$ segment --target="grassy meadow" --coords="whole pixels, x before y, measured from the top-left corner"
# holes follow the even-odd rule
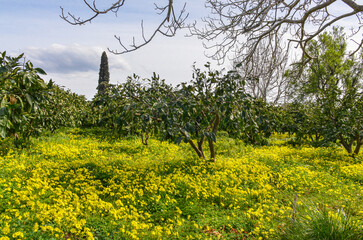
[[[285,144],[284,136],[274,136],[269,145],[262,147],[245,146],[243,142],[219,136],[216,144],[217,152],[216,163],[211,163],[198,159],[187,143],[178,145],[151,139],[148,146],[144,146],[139,138],[113,139],[93,130],[67,129],[32,140],[29,146],[20,150],[10,150],[0,158],[0,239],[178,239],[362,239],[363,203],[363,154],[353,159],[340,148],[293,147]]]

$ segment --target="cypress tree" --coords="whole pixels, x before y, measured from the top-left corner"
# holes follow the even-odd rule
[[[104,93],[107,88],[109,84],[110,76],[109,74],[108,59],[106,52],[104,50],[103,54],[102,52],[101,61],[99,73],[98,87],[97,87],[99,95],[100,94],[104,94]]]

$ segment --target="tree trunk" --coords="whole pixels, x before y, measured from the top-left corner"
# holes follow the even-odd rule
[[[342,135],[340,133],[339,138],[341,143],[348,153],[350,155],[352,155],[352,145],[351,143],[349,144],[345,141]]]
[[[194,142],[193,143],[192,139],[189,138],[188,142],[197,154],[199,158],[201,158],[205,159],[205,156],[203,151],[204,150],[200,150],[198,145],[197,147]],[[179,132],[182,133],[184,137],[187,137],[186,134],[182,131]],[[201,145],[203,144],[201,141]],[[200,148],[202,149],[202,147]],[[199,146],[199,143],[198,144]]]
[[[210,139],[208,139],[209,146],[210,150],[210,160],[211,162],[215,162],[216,153],[215,150],[213,141]]]
[[[145,136],[145,140],[144,137],[143,132],[141,135],[143,145],[147,146],[148,145],[148,141],[147,143],[149,136],[146,132]]]
[[[188,141],[191,146],[197,154],[199,158],[201,158],[205,159],[204,153],[198,149],[198,148],[194,143],[192,140],[190,140]]]
[[[208,139],[208,140],[210,151],[211,156],[210,157],[211,162],[215,162],[216,154],[213,141],[212,139]],[[218,113],[215,113],[215,118],[213,127],[212,131],[216,136],[220,122],[220,117]]]
[[[356,137],[357,144],[354,152],[353,157],[359,154],[360,148],[362,144],[362,139],[361,139],[359,134],[357,134],[357,139]]]
[[[202,155],[202,156],[205,160],[205,155],[203,150],[204,136],[203,136],[201,140],[201,141],[198,142],[198,149]]]

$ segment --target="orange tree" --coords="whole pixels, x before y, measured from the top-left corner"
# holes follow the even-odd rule
[[[236,72],[229,72],[225,74],[219,71],[213,71],[207,63],[205,71],[194,67],[193,77],[190,82],[181,84],[174,88],[154,74],[151,79],[142,79],[135,75],[131,77],[123,84],[116,86],[111,86],[106,94],[96,95],[93,104],[96,113],[97,123],[101,126],[105,126],[111,128],[120,135],[140,135],[143,142],[147,146],[147,139],[152,135],[179,143],[183,141],[189,144],[200,158],[206,159],[204,143],[208,145],[210,156],[210,160],[214,161],[216,156],[215,146],[214,145],[217,140],[217,132],[221,129],[228,132],[231,136],[241,138],[255,144],[263,142],[265,133],[271,132],[268,128],[269,124],[267,120],[268,115],[262,113],[262,109],[265,113],[270,110],[266,104],[259,104],[248,95],[244,93],[242,80]]]
[[[85,97],[73,93],[58,86],[51,81],[47,85],[40,76],[46,74],[43,69],[33,67],[33,64],[29,61],[22,64],[23,54],[16,57],[7,56],[6,52],[0,53],[0,138],[13,137],[17,139],[22,137],[26,139],[31,135],[35,135],[45,130],[49,130],[53,131],[58,128],[64,126],[69,126],[73,127],[83,125],[89,110],[88,104]]]
[[[85,96],[74,93],[59,86],[50,80],[47,86],[48,90],[43,101],[38,105],[42,110],[37,113],[35,120],[39,130],[48,130],[52,132],[61,127],[79,127],[87,125],[90,125],[89,120],[91,113],[90,103],[87,100]]]
[[[235,72],[228,72],[225,76],[222,72],[211,70],[210,65],[206,64],[207,71],[203,71],[194,67],[193,77],[189,84],[185,83],[180,85],[174,92],[173,98],[168,103],[164,124],[164,128],[165,136],[178,142],[183,141],[189,143],[200,158],[206,158],[205,153],[203,148],[204,142],[208,143],[211,161],[215,161],[216,153],[214,144],[217,140],[217,131],[221,128],[230,132],[243,132],[246,128],[245,119],[249,115],[251,107],[251,98],[243,92],[243,83],[239,81],[239,75]]]
[[[1,102],[0,109],[0,135],[3,139],[8,136],[13,136],[18,139],[21,136],[27,137],[34,132],[38,130],[36,126],[34,126],[34,120],[37,113],[43,110],[39,108],[40,102],[44,100],[47,93],[47,86],[39,74],[46,74],[41,68],[34,68],[31,62],[19,63],[23,56],[23,53],[17,57],[12,57],[6,56],[6,51],[0,54],[0,98]]]

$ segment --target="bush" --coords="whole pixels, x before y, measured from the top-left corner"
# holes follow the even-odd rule
[[[309,207],[305,214],[303,213],[299,213],[304,215],[299,216],[285,229],[283,235],[282,233],[281,239],[288,240],[308,240],[312,239],[317,240],[355,240],[362,239],[363,233],[362,225],[361,227],[356,221],[351,220],[351,218],[345,213],[343,209],[339,210],[335,213],[330,211],[324,207],[320,209],[316,206]]]

